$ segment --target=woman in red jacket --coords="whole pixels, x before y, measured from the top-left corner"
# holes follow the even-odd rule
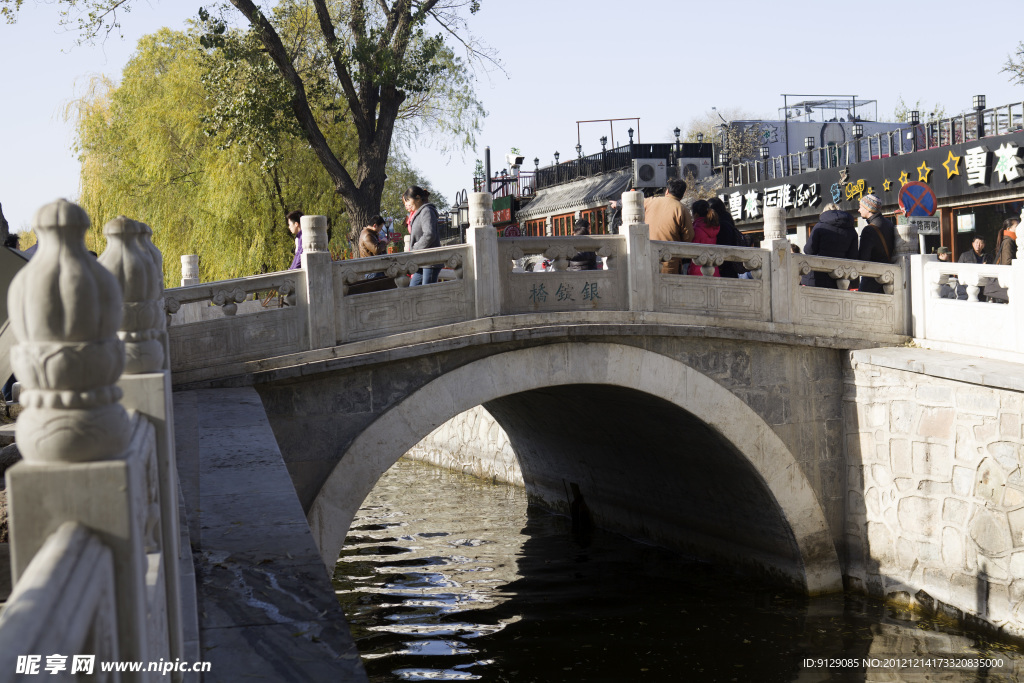
[[[705,200],[697,200],[692,206],[694,233],[693,243],[716,244],[720,227],[717,213],[711,209],[709,203]],[[688,269],[688,275],[703,275],[699,265],[691,262]],[[720,277],[719,268],[715,267],[713,276]]]

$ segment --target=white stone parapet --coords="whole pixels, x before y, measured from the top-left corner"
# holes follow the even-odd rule
[[[934,254],[910,256],[910,275],[913,298],[913,336],[918,344],[927,348],[981,356],[1001,360],[1024,362],[1024,300],[1019,283],[1024,282],[1024,260],[1016,259],[1009,266],[939,262]],[[983,301],[985,289],[989,284],[1004,288],[1009,303],[996,303],[991,300]],[[958,292],[967,299],[947,298],[957,296]]]

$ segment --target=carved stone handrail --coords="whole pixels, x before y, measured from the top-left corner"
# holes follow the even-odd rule
[[[597,236],[535,237],[498,238],[499,255],[502,259],[519,260],[529,256],[541,254],[552,261],[554,271],[563,271],[567,269],[569,260],[574,254],[582,252],[594,252],[600,258],[608,258],[607,269],[611,270],[618,267],[617,259],[624,254],[622,237],[617,236]]]
[[[652,252],[658,264],[666,262],[674,258],[682,258],[691,259],[701,267],[703,275],[708,276],[713,274],[714,268],[726,262],[740,263],[751,272],[754,279],[761,279],[762,271],[768,264],[768,252],[761,248],[712,245],[688,242],[651,241]]]
[[[305,274],[300,270],[291,270],[240,278],[232,280],[203,283],[165,290],[164,296],[166,310],[170,313],[176,312],[182,304],[198,302],[212,302],[220,306],[225,306],[230,303],[242,303],[250,293],[275,290],[285,296],[285,303],[293,304],[295,291]],[[225,310],[226,315],[234,315],[229,312]]]
[[[394,279],[399,287],[408,287],[411,276],[423,267],[440,264],[453,271],[457,279],[462,279],[464,266],[471,253],[467,246],[457,245],[347,260],[334,262],[333,266],[344,287],[343,295],[348,295],[348,286],[364,281],[368,274],[383,272],[388,277]]]
[[[117,641],[114,564],[111,551],[83,525],[75,522],[64,522],[45,542],[29,564],[23,579],[16,584],[0,617],[0,671],[15,672],[18,657],[30,654],[60,653],[68,656],[86,651],[102,661],[120,660]],[[68,658],[67,671],[72,671],[72,660]],[[40,674],[45,662],[40,662]]]
[[[791,260],[798,274],[802,276],[814,272],[824,272],[837,281],[838,290],[848,290],[851,280],[866,277],[873,277],[882,285],[884,294],[893,294],[895,282],[901,278],[901,269],[900,265],[800,254],[793,254]]]

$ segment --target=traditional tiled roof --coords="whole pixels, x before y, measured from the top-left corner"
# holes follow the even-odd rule
[[[516,214],[520,221],[564,212],[578,208],[587,208],[592,205],[598,205],[618,197],[629,188],[632,178],[632,170],[628,170],[606,173],[539,190],[533,200],[523,209]]]

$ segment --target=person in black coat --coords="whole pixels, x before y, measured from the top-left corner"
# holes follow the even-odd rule
[[[839,209],[838,205],[831,203],[824,207],[818,222],[813,228],[803,251],[809,255],[856,260],[859,254],[858,247],[858,239],[853,215]],[[837,289],[837,281],[825,272],[812,272],[803,276],[801,284],[808,286]],[[851,288],[856,287],[856,282],[851,282]]]
[[[720,198],[714,197],[706,201],[717,216],[719,224],[719,229],[716,241],[717,245],[730,246],[747,246],[745,238],[736,227],[732,216]],[[719,268],[720,277],[738,278],[739,274],[747,271],[741,263],[726,261]]]
[[[593,270],[597,270],[597,257],[596,252],[587,251],[589,252],[578,252],[570,257],[567,270],[572,271]],[[575,236],[584,236],[590,234],[590,225],[588,220],[584,219],[575,220],[573,234]]]
[[[879,211],[881,204],[880,199],[872,194],[864,196],[860,201],[859,214],[869,222],[862,230],[859,245],[859,260],[890,264],[895,254],[895,230],[892,222],[885,218]],[[860,283],[860,292],[883,293],[883,286],[873,277],[862,277]]]

